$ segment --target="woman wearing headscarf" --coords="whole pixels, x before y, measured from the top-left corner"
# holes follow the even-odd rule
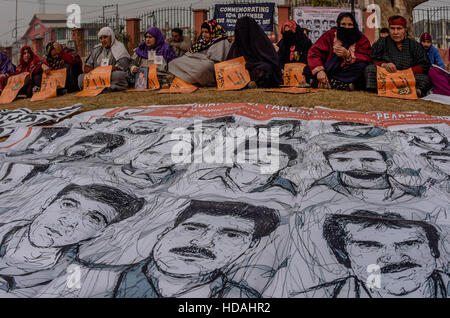
[[[81,74],[78,78],[78,84],[81,90],[83,87],[84,75],[89,72],[98,67],[112,65],[111,84],[110,91],[115,91],[126,90],[128,87],[128,82],[127,80],[130,61],[130,56],[123,43],[117,40],[112,29],[108,27],[105,27],[98,32],[98,37],[101,43],[94,48],[85,63],[84,74]]]
[[[305,69],[304,74],[307,80],[314,87],[328,88],[346,90],[351,90],[355,88],[359,88],[364,78],[364,72],[371,58],[371,45],[367,37],[360,32],[355,17],[350,12],[344,12],[339,15],[337,21],[338,27],[330,30],[323,34],[315,44],[311,48],[308,54],[308,65]]]
[[[307,60],[308,52],[312,45],[311,41],[306,35],[303,29],[298,26],[295,21],[289,20],[283,25],[282,30],[282,38],[278,45],[279,49],[278,54],[281,68],[284,69],[285,64],[290,63],[302,63],[307,64]]]
[[[175,76],[191,84],[197,84],[201,86],[216,86],[214,63],[225,61],[231,46],[227,36],[222,27],[214,19],[203,23],[201,27],[202,32],[198,39],[193,45],[190,51],[181,57],[176,59],[169,63],[169,72]]]
[[[65,89],[70,93],[74,92],[79,90],[77,83],[78,76],[82,73],[81,71],[82,63],[81,58],[76,54],[69,54],[67,50],[62,48],[60,44],[56,42],[50,42],[46,47],[46,56],[43,63],[42,68],[45,73],[48,73],[53,70],[59,70],[64,68],[67,70],[66,77],[66,84]]]
[[[367,89],[371,91],[377,91],[377,66],[384,68],[389,72],[394,73],[400,70],[412,69],[416,80],[416,89],[419,97],[425,96],[432,86],[428,73],[431,65],[425,50],[420,43],[408,37],[407,30],[407,21],[404,17],[398,16],[394,16],[388,19],[389,27],[389,36],[385,38],[381,38],[373,45],[372,62],[374,64],[367,67],[366,74],[366,81]]]
[[[9,57],[6,52],[2,50],[1,52],[0,50],[0,95],[7,83],[9,77],[15,73],[16,69],[15,65],[12,63]]]
[[[21,48],[20,57],[20,64],[17,66],[15,74],[16,75],[27,72],[30,74],[27,78],[24,86],[18,94],[26,94],[27,98],[31,98],[33,94],[33,87],[41,87],[42,75],[42,63],[38,56],[35,55],[35,54],[29,46],[25,46]]]
[[[165,37],[159,28],[155,27],[150,27],[144,35],[145,41],[141,42],[138,47],[134,51],[134,53],[131,59],[130,71],[133,76],[132,78],[134,81],[134,76],[141,67],[146,67],[152,64],[154,62],[149,60],[149,55],[155,54],[154,55],[163,57],[161,64],[157,64],[157,72],[158,80],[162,86],[167,86],[169,81],[168,78],[169,75],[168,70],[168,63],[177,58],[178,57],[171,45],[165,42]]]
[[[281,86],[282,81],[282,75],[277,53],[272,43],[265,33],[253,18],[249,17],[242,17],[237,20],[235,30],[235,40],[232,45],[229,53],[227,59],[228,60],[243,56],[246,61],[246,67],[250,74],[251,79],[259,88],[268,88]]]

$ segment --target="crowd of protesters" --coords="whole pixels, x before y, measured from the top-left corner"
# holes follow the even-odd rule
[[[30,47],[25,46],[20,50],[20,64],[15,67],[5,52],[0,52],[0,93],[5,87],[9,77],[25,72],[29,73],[21,93],[29,97],[40,87],[43,73],[63,68],[67,69],[66,88],[58,90],[58,94],[70,93],[83,89],[84,76],[95,68],[108,65],[112,66],[111,85],[108,91],[120,91],[133,87],[134,76],[140,69],[154,63],[154,57],[161,57],[157,66],[157,77],[163,87],[169,87],[174,78],[178,77],[188,83],[205,87],[212,87],[216,85],[214,64],[243,56],[251,78],[248,88],[274,88],[283,85],[283,70],[287,63],[304,63],[305,84],[315,88],[343,90],[358,90],[377,91],[377,67],[381,67],[391,73],[411,68],[416,81],[416,89],[419,97],[424,97],[433,89],[434,93],[450,96],[450,81],[446,66],[439,52],[432,44],[432,36],[428,33],[421,34],[420,43],[409,37],[406,18],[399,16],[393,16],[388,20],[389,28],[381,29],[379,40],[372,45],[368,39],[361,31],[353,14],[348,11],[340,14],[337,20],[337,26],[326,32],[313,44],[309,38],[309,31],[302,28],[293,21],[287,21],[282,27],[282,39],[274,46],[260,26],[251,17],[244,17],[237,20],[233,42],[216,20],[205,21],[201,27],[201,33],[194,43],[178,28],[172,30],[172,37],[166,40],[162,31],[156,27],[149,28],[144,36],[144,41],[139,44],[130,55],[124,44],[116,38],[113,30],[108,27],[102,28],[98,34],[99,43],[90,53],[83,65],[81,58],[76,52],[55,42],[48,43],[43,60],[39,59]]]

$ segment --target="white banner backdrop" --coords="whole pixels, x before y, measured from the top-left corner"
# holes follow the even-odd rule
[[[189,297],[193,298],[314,297],[410,297],[431,298],[448,296],[450,208],[450,132],[448,118],[430,116],[420,113],[347,112],[321,108],[294,108],[264,104],[236,103],[232,104],[202,104],[105,109],[81,114],[52,127],[20,128],[0,146],[0,297]]]
[[[321,8],[313,7],[296,7],[294,11],[293,19],[300,27],[308,29],[310,32],[310,39],[314,44],[324,33],[332,28],[337,26],[336,22],[339,14],[343,12],[347,12],[350,10],[347,8],[333,8],[319,7]],[[360,9],[355,9],[355,18],[359,25],[360,30],[363,31],[363,24],[362,13]]]

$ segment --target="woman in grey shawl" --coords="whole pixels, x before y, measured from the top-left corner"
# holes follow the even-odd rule
[[[112,65],[111,84],[110,91],[116,91],[125,90],[128,88],[127,73],[130,62],[130,56],[123,43],[117,40],[112,29],[108,27],[106,27],[99,30],[98,37],[101,43],[94,48],[85,63],[84,72],[85,74],[81,74],[78,79],[78,84],[81,90],[83,87],[84,76],[95,68],[102,66]]]
[[[226,34],[222,27],[214,20],[205,22],[201,27],[203,31],[199,38],[190,51],[181,57],[176,59],[169,63],[169,72],[175,76],[191,84],[197,84],[201,86],[216,86],[214,63],[225,61],[231,46]]]

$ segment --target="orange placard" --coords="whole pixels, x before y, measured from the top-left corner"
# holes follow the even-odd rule
[[[173,80],[171,87],[168,89],[163,89],[158,92],[158,93],[162,94],[167,93],[191,93],[199,89],[195,86],[188,83],[177,77]]]
[[[130,89],[126,91],[128,92],[141,92],[157,90],[160,88],[160,84],[158,79],[157,76],[157,65],[155,64],[151,64],[153,65],[148,66],[149,71],[148,74],[148,89]]]
[[[244,57],[240,57],[235,59],[215,64],[215,70],[218,90],[238,90],[244,88],[251,81],[249,72],[245,68],[246,63]]]
[[[314,93],[324,91],[326,90],[320,89],[305,88],[295,87],[289,87],[285,88],[271,89],[265,90],[265,92],[280,93],[299,94]]]
[[[66,79],[67,69],[63,68],[63,69],[52,71],[48,74],[44,73],[43,74],[41,85],[41,90],[33,95],[31,101],[38,101],[47,99],[52,98],[57,96],[57,88],[64,88],[66,84]]]
[[[284,86],[293,87],[297,87],[301,86],[302,83],[306,83],[306,80],[303,74],[304,69],[306,66],[306,64],[300,63],[287,63],[289,64],[285,64],[284,72],[283,74]]]
[[[156,90],[160,88],[160,84],[157,77],[157,65],[155,64],[151,64],[153,65],[148,66],[149,71],[148,76],[148,89],[151,90]]]
[[[104,89],[111,86],[111,81],[112,65],[106,66],[98,67],[93,70],[89,73],[85,75],[84,80],[84,89],[80,92],[74,95],[80,97],[90,97],[99,95]]]
[[[400,71],[395,72],[397,73],[390,73],[385,69],[378,66],[377,69],[377,77],[378,95],[380,96],[396,98],[416,100],[418,99],[416,88],[416,83],[415,78],[413,72],[411,68],[406,70]]]
[[[9,77],[7,84],[2,93],[0,97],[0,104],[7,104],[12,102],[17,96],[20,90],[24,87],[26,78],[30,74],[27,72],[17,75]]]

